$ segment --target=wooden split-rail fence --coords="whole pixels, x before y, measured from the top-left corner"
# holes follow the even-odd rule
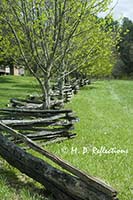
[[[20,132],[25,135],[29,138],[33,140],[39,141],[43,141],[43,144],[46,144],[64,140],[74,138],[77,134],[72,132],[74,128],[74,123],[79,119],[73,114],[72,110],[38,110],[15,108],[7,108],[3,109],[0,109],[0,118],[1,122],[10,127]],[[22,141],[20,140],[13,139],[11,135],[9,133],[9,139],[11,136],[11,140],[16,142],[18,143]]]
[[[91,82],[87,79],[81,79],[79,80],[75,80],[70,83],[72,84],[67,84],[63,87],[62,91],[63,97],[62,99],[60,95],[60,91],[58,87],[59,86],[53,86],[52,90],[51,88],[51,93],[50,98],[51,96],[51,101],[50,108],[53,109],[59,110],[60,109],[65,105],[63,104],[69,102],[74,95],[78,93],[79,89],[85,85],[89,85],[90,83]],[[42,97],[40,96],[35,96],[31,95],[25,99],[16,98],[12,98],[10,101],[10,105],[8,105],[15,108],[30,109],[42,109],[43,105]]]
[[[42,102],[33,102],[34,99],[29,100],[12,99],[11,101],[15,106],[8,108],[0,109],[0,154],[7,162],[38,182],[44,185],[45,189],[51,192],[54,198],[58,200],[118,200],[116,190],[106,184],[100,180],[85,173],[71,165],[66,162],[55,155],[49,152],[44,149],[44,145],[55,142],[75,137],[77,135],[73,131],[74,127],[74,123],[79,119],[73,114],[72,110],[67,110],[63,109],[57,110],[43,110],[31,105],[38,105]],[[63,169],[61,171],[58,167],[54,167],[43,159],[41,159],[31,154],[28,150],[30,148],[49,159],[55,163]],[[31,108],[25,105],[30,104]]]

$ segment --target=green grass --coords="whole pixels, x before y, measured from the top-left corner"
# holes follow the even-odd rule
[[[133,200],[133,136],[133,129],[133,82],[126,80],[118,80],[116,81],[112,80],[110,81],[98,81],[89,86],[84,87],[73,99],[66,107],[72,109],[81,120],[75,126],[75,132],[77,133],[77,137],[72,140],[68,140],[62,143],[50,145],[46,147],[49,150],[79,168],[91,175],[98,177],[115,188],[119,191],[119,200]],[[34,183],[31,180],[10,167],[1,159],[2,171],[4,166],[5,173],[0,172],[0,182],[0,199],[10,199],[4,196],[5,193],[10,196],[12,200],[19,199],[29,200],[34,198],[38,200],[46,198],[37,193],[31,192],[31,187],[29,187],[29,183]],[[10,95],[0,90],[0,96],[3,95],[5,99],[3,103],[7,102],[10,96],[15,97],[27,93],[33,92],[32,87],[33,82],[29,79],[19,77],[19,79],[15,77],[8,77],[14,86],[15,94],[11,93],[10,83],[0,83],[0,87],[4,88],[6,85],[10,90]],[[129,153],[107,154],[97,154],[94,152],[94,148],[100,149],[101,147],[105,147],[106,149],[115,148],[118,150],[127,150]],[[10,173],[17,177],[21,183],[25,183],[24,185],[19,187],[20,193],[16,192],[16,188],[11,185],[9,179],[14,180],[14,177],[10,178]],[[19,87],[21,89],[16,91],[15,88]],[[24,89],[28,83],[29,88]],[[0,102],[2,102],[3,98],[0,98]],[[38,187],[36,183],[34,187]],[[6,175],[6,169],[8,173]]]
[[[31,77],[26,78],[28,77],[12,76],[1,76],[0,79],[0,107],[4,107],[7,103],[8,104],[10,99],[16,97],[24,97],[32,93],[32,94],[36,94],[40,92],[39,91],[37,83],[35,79]]]

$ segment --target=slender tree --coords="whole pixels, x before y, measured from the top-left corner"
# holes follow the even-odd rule
[[[16,52],[19,52],[19,59],[38,81],[40,85],[42,90],[44,103],[43,107],[50,108],[50,98],[51,80],[54,76],[58,77],[58,82],[61,92],[64,84],[64,78],[74,70],[77,70],[84,66],[87,62],[87,59],[91,60],[92,56],[95,55],[94,48],[99,41],[96,41],[92,48],[90,48],[92,40],[93,41],[92,37],[93,33],[91,30],[91,37],[87,36],[87,32],[92,28],[92,23],[90,26],[88,19],[96,15],[100,12],[106,10],[110,0],[93,0],[89,1],[73,0],[46,0],[42,1],[38,0],[2,0],[0,6],[1,13],[0,20],[4,25],[8,26],[8,33],[10,34],[10,38],[14,38],[16,42],[15,43]],[[90,42],[89,43],[85,42],[85,45],[81,46],[85,40]],[[13,47],[12,40],[8,38]]]

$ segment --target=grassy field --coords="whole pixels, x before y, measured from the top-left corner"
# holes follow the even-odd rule
[[[79,168],[87,172],[87,173],[98,177],[115,188],[119,191],[119,200],[133,200],[133,130],[133,81],[121,80],[112,80],[108,81],[98,81],[89,86],[82,88],[78,94],[72,99],[71,103],[67,104],[66,107],[72,109],[81,120],[75,126],[75,132],[77,133],[77,137],[72,140],[68,140],[62,143],[46,146],[47,149]],[[26,200],[37,199],[35,200],[47,199],[42,191],[42,187],[24,175],[20,173],[15,169],[11,167],[4,161],[0,158],[0,199],[5,200],[9,199],[14,200]],[[8,103],[10,97],[24,96],[32,92],[37,93],[37,85],[33,78],[26,79],[25,77],[0,77],[0,103],[1,107]]]
[[[4,107],[7,103],[8,104],[10,99],[16,97],[24,97],[31,94],[31,93],[36,94],[39,92],[39,89],[38,89],[36,80],[31,77],[28,77],[28,80],[27,77],[11,76],[0,76],[0,107]]]

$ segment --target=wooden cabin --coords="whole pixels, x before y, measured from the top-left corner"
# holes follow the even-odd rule
[[[7,73],[5,69],[0,69],[0,76],[5,75],[9,75],[9,73]]]
[[[3,75],[9,75],[22,76],[24,75],[24,67],[20,67],[12,66],[14,67],[7,66],[5,67],[0,68],[0,76]]]

